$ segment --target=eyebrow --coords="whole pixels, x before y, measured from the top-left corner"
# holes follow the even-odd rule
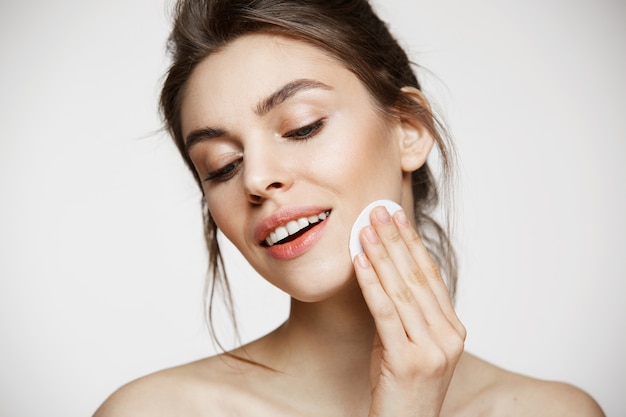
[[[274,108],[295,95],[303,91],[320,88],[327,90],[331,90],[331,87],[319,81],[308,79],[297,79],[286,84],[264,99],[257,104],[255,111],[257,115],[262,116],[268,113]]]
[[[319,81],[309,79],[297,79],[286,84],[278,89],[267,97],[261,100],[256,106],[254,110],[257,115],[262,116],[267,114],[273,109],[295,95],[301,92],[314,89],[319,89],[330,90],[333,88]],[[187,151],[195,145],[201,142],[224,136],[228,133],[221,129],[215,129],[206,127],[190,132],[186,137],[184,141],[185,147]]]
[[[197,144],[214,138],[221,137],[225,135],[225,131],[218,129],[207,128],[203,128],[192,131],[188,134],[184,140],[184,145],[188,153],[193,146]]]

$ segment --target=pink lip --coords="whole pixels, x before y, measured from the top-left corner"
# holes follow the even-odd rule
[[[314,206],[301,206],[299,207],[292,207],[280,210],[265,218],[258,223],[254,230],[254,236],[257,242],[263,242],[272,231],[278,227],[286,225],[289,221],[318,214],[326,211],[330,211],[330,209],[326,207]]]
[[[307,231],[302,235],[295,239],[286,243],[274,245],[265,249],[269,255],[278,260],[287,260],[295,258],[303,254],[313,247],[320,239],[327,224],[330,218],[330,216],[325,220],[318,223],[312,228]]]
[[[257,242],[262,243],[269,234],[271,232],[278,227],[286,225],[289,221],[318,214],[327,211],[331,211],[328,207],[310,206],[303,206],[299,207],[293,207],[281,210],[263,219],[254,229],[254,236]],[[266,248],[270,255],[279,259],[290,259],[300,255],[308,250],[321,236],[323,230],[327,222],[323,221],[303,235],[292,241],[287,243]]]

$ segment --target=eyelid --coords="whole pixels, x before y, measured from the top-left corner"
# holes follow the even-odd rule
[[[326,118],[321,118],[314,122],[309,124],[304,125],[295,129],[293,129],[284,134],[283,137],[287,138],[291,138],[299,140],[303,140],[308,139],[314,136],[319,132],[326,122]],[[305,129],[309,129],[313,130],[309,133],[304,135],[297,135],[297,132]]]
[[[239,157],[223,165],[219,168],[208,173],[208,175],[204,178],[203,182],[221,182],[226,181],[231,178],[236,174],[240,164],[243,162],[243,158]]]

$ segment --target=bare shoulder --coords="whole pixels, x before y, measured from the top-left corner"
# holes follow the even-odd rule
[[[168,371],[162,371],[157,373],[140,378],[125,385],[114,392],[98,409],[95,413],[93,417],[111,417],[127,415],[130,416],[146,416],[151,415],[156,417],[168,414],[173,415],[171,395],[173,395],[171,388],[177,386],[168,375]]]
[[[604,414],[597,403],[590,395],[578,388],[566,383],[551,381],[541,381],[523,377],[519,377],[523,380],[519,384],[520,398],[528,403],[528,412],[523,415],[532,416],[546,416],[597,417],[602,417]]]
[[[119,416],[130,417],[191,416],[201,415],[206,416],[223,414],[225,402],[216,400],[228,393],[230,389],[227,381],[221,382],[219,376],[220,370],[224,365],[217,356],[184,365],[160,371],[135,380],[123,386],[113,393],[95,412],[94,417],[115,417]]]
[[[477,358],[471,355],[465,354],[459,372],[459,380],[456,384],[459,398],[465,398],[464,407],[458,407],[459,415],[483,415],[522,417],[603,417],[604,413],[594,399],[584,391],[572,385],[560,382],[539,380],[504,370]],[[471,385],[471,389],[463,388]]]

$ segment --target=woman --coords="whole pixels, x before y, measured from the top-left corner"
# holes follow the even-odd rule
[[[462,351],[466,331],[454,312],[452,301],[456,277],[454,256],[446,230],[430,217],[437,201],[436,187],[427,165],[428,154],[436,144],[442,158],[444,175],[450,172],[451,152],[404,53],[366,1],[214,1],[184,0],[179,3],[171,43],[174,59],[163,88],[161,104],[167,127],[202,190],[206,229],[214,287],[223,273],[216,237],[218,227],[263,277],[292,297],[289,319],[275,331],[234,351],[144,377],[121,388],[96,412],[96,416],[329,415],[379,416],[530,415],[599,416],[603,414],[591,397],[569,385],[535,380],[503,371]],[[348,249],[352,224],[366,205],[380,199],[396,201],[403,208],[392,215],[383,207],[375,208],[358,236],[365,252],[351,259]]]

